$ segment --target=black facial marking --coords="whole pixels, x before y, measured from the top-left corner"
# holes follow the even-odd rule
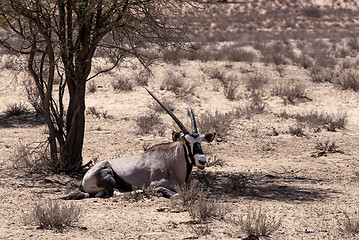
[[[203,155],[204,154],[202,149],[200,143],[197,142],[193,144],[193,155],[199,154]]]

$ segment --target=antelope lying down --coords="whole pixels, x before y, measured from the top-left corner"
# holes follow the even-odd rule
[[[161,105],[177,124],[183,133],[175,132],[172,135],[173,142],[160,144],[152,147],[140,155],[133,156],[101,161],[92,167],[84,176],[79,192],[70,195],[64,199],[81,199],[87,197],[101,197],[106,196],[121,195],[121,191],[132,191],[133,188],[150,187],[161,194],[165,197],[177,197],[178,195],[173,188],[177,185],[182,185],[190,180],[192,168],[194,166],[201,170],[205,168],[206,162],[206,158],[201,147],[201,141],[212,142],[216,133],[209,133],[205,135],[198,134],[194,114],[188,105],[188,109],[192,125],[192,133],[190,133],[174,114],[149,91],[146,89],[151,96]]]

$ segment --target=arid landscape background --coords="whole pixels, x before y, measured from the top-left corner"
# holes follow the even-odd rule
[[[1,57],[0,92],[0,239],[227,239],[244,238],[249,235],[243,230],[250,214],[259,211],[279,227],[269,235],[273,239],[358,239],[359,219],[359,68],[359,10],[357,1],[280,1],[276,0],[218,4],[203,12],[172,21],[194,21],[191,51],[165,51],[162,60],[156,62],[150,67],[152,74],[147,74],[136,61],[124,62],[119,69],[98,77],[88,83],[85,142],[83,151],[84,163],[140,153],[150,146],[171,140],[171,133],[176,127],[168,115],[161,111],[144,89],[144,85],[168,105],[187,127],[190,122],[186,109],[188,103],[195,112],[200,132],[217,131],[217,139],[211,144],[202,144],[209,161],[208,167],[203,171],[194,170],[194,182],[202,186],[207,203],[222,212],[202,221],[190,214],[189,206],[182,206],[180,202],[154,196],[141,195],[136,197],[97,199],[93,198],[77,201],[67,201],[58,199],[78,189],[82,176],[37,173],[33,158],[40,155],[30,150],[37,149],[46,139],[46,127],[35,113],[29,101],[25,86],[29,86],[30,77],[23,70],[26,64],[4,52]],[[52,200],[63,205],[72,204],[82,210],[79,222],[63,231],[40,229],[31,217],[35,206],[44,205]],[[94,67],[101,65],[101,58],[95,58]]]

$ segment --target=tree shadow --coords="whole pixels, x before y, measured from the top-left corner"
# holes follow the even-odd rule
[[[328,190],[305,187],[310,183],[315,183],[325,181],[320,179],[316,179],[288,176],[282,174],[278,175],[268,175],[254,174],[235,172],[232,173],[203,171],[194,173],[194,178],[204,185],[204,186],[214,198],[226,200],[242,197],[251,199],[264,200],[289,201],[297,201],[301,202],[314,201],[318,201],[330,197],[330,194],[339,193],[334,190]]]
[[[27,112],[20,115],[9,116],[6,114],[0,114],[0,128],[12,128],[17,127],[32,126],[36,126],[43,125],[44,123],[43,118],[38,115],[34,113],[30,112]]]

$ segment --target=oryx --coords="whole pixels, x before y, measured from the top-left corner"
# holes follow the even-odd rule
[[[178,195],[174,189],[175,185],[182,185],[188,182],[191,177],[192,167],[195,166],[201,170],[205,168],[206,162],[206,158],[201,147],[201,141],[212,142],[216,133],[208,133],[202,136],[198,132],[194,115],[188,104],[188,109],[192,125],[192,132],[191,134],[175,115],[155,96],[146,88],[149,94],[159,103],[178,125],[182,132],[173,132],[172,136],[173,142],[155,145],[140,155],[119,158],[101,161],[95,165],[84,175],[80,189],[81,191],[70,195],[64,199],[79,199],[91,196],[97,197],[119,195],[121,191],[131,191],[135,188],[148,187],[152,188],[166,197],[174,197]]]

